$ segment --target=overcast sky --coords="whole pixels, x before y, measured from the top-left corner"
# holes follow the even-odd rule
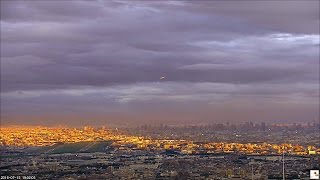
[[[319,1],[220,1],[110,1],[9,1],[1,0],[1,124],[76,125],[132,125],[150,123],[188,124],[228,122],[313,122],[319,113]]]

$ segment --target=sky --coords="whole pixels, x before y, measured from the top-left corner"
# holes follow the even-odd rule
[[[17,1],[1,0],[1,124],[30,125],[68,125],[72,126],[91,125],[114,125],[125,126],[162,123],[179,125],[192,124],[258,122],[276,123],[287,122],[312,122],[319,117],[319,22],[319,1],[289,1],[167,1],[163,0],[153,1],[48,1]]]

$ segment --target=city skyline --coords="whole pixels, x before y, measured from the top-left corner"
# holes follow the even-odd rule
[[[100,125],[182,124],[239,123],[247,122],[286,123],[300,123],[313,122],[319,118],[319,52],[320,34],[319,1],[264,1],[260,2],[248,1],[199,1],[44,1],[1,1],[1,125],[65,125],[69,126]]]

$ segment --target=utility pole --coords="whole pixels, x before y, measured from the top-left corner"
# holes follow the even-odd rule
[[[253,164],[252,167],[252,180],[254,180],[254,175]]]
[[[285,180],[285,168],[284,155],[284,146],[283,148],[283,153],[282,160],[282,164],[283,168],[282,166],[283,176],[283,180]]]

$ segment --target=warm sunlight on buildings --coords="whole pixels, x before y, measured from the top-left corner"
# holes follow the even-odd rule
[[[32,146],[49,146],[58,143],[71,143],[87,141],[94,141],[109,140],[113,141],[113,145],[121,147],[129,144],[141,149],[174,149],[179,150],[183,153],[188,154],[194,153],[202,151],[211,152],[238,153],[242,153],[255,155],[272,154],[281,154],[283,150],[288,154],[297,155],[319,154],[320,150],[313,146],[304,147],[300,145],[284,144],[253,143],[221,143],[217,142],[195,143],[191,141],[182,140],[160,139],[153,139],[136,136],[129,136],[114,130],[109,129],[95,129],[91,127],[78,128],[55,127],[57,128],[39,127],[2,127],[0,134],[0,145],[5,146],[23,147]]]

